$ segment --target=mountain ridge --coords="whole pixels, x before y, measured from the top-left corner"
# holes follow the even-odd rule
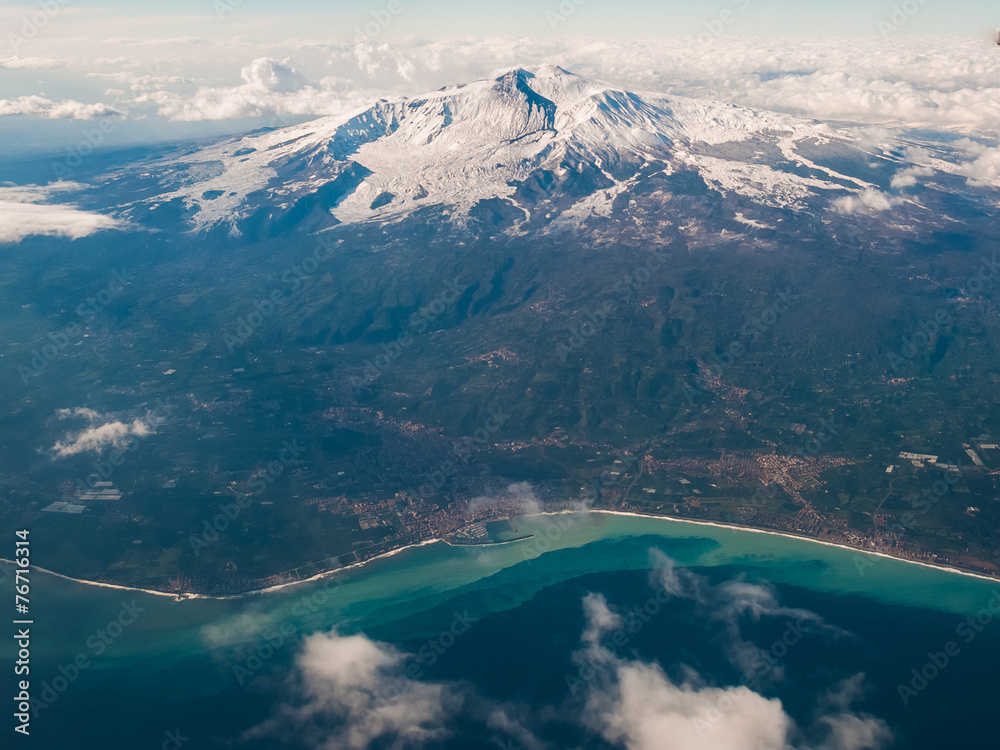
[[[180,220],[190,230],[247,239],[273,237],[288,231],[316,232],[340,224],[397,222],[427,212],[460,228],[475,223],[510,233],[561,231],[604,220],[636,200],[674,215],[670,196],[707,192],[722,199],[734,230],[772,228],[786,217],[809,215],[816,221],[835,220],[838,213],[874,213],[893,206],[902,227],[913,220],[914,201],[894,184],[894,177],[911,165],[906,148],[917,143],[884,133],[875,138],[814,120],[710,100],[628,90],[544,65],[532,71],[517,66],[491,78],[457,84],[418,97],[383,99],[348,112],[288,127],[226,138],[171,156],[156,155],[114,177],[129,189],[107,210],[139,227]],[[921,168],[928,177],[940,169],[959,174],[942,154],[932,154],[934,169]],[[920,143],[924,154],[948,149]]]

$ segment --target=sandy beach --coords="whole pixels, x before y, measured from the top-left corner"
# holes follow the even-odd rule
[[[867,550],[849,545],[821,540],[802,535],[734,524],[728,524],[711,521],[678,518],[631,512],[600,509],[592,509],[588,512],[631,517],[654,519],[670,522],[699,525],[783,537],[846,550],[887,559],[993,582],[1000,582],[1000,578],[964,570],[950,566],[919,561],[875,551]],[[558,513],[571,513],[579,511],[562,511],[555,513],[543,513],[537,515],[554,515]]]
[[[694,519],[687,519],[625,511],[592,508],[585,511],[577,510],[546,511],[529,514],[523,517],[538,517],[574,514],[582,512],[657,520],[666,522],[711,527],[737,531],[777,536],[850,551],[865,555],[873,556],[991,582],[1000,582],[1000,578],[964,570],[946,565],[913,560],[884,553],[780,531]],[[228,595],[213,595],[193,593],[174,593],[75,578],[33,565],[32,570],[76,583],[100,587],[172,598],[177,601],[196,600],[230,600],[270,594],[286,589],[306,584],[362,567],[374,561],[388,558],[412,549],[440,543],[447,544],[443,539],[436,538],[397,548],[363,561],[356,562],[338,569],[317,574],[309,578],[279,584],[263,589]],[[0,558],[0,562],[11,563],[6,558]],[[476,545],[449,545],[459,547]]]
[[[397,548],[363,561],[356,562],[346,566],[317,574],[309,578],[280,584],[263,589],[228,595],[210,595],[187,592],[175,593],[76,578],[55,572],[39,566],[32,566],[30,570],[39,572],[72,582],[90,586],[142,593],[171,598],[177,601],[196,600],[229,600],[274,593],[284,589],[305,584],[339,574],[349,570],[359,568],[377,560],[388,558],[408,550],[443,542],[439,539],[431,539]],[[0,557],[0,562],[7,563],[14,562]]]

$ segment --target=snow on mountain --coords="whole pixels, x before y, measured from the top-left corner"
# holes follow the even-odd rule
[[[225,141],[157,165],[163,181],[159,193],[143,200],[150,206],[179,198],[191,211],[194,230],[223,226],[238,234],[241,223],[264,212],[270,218],[321,209],[343,223],[397,219],[423,206],[444,205],[458,220],[483,200],[504,199],[530,219],[534,206],[517,200],[517,187],[533,176],[548,174],[555,181],[592,172],[572,204],[559,210],[564,220],[582,220],[631,187],[642,173],[696,171],[712,190],[741,196],[761,205],[797,210],[805,208],[810,197],[830,190],[830,196],[876,187],[869,181],[817,163],[809,154],[824,148],[839,154],[859,154],[862,148],[849,134],[818,122],[721,103],[648,93],[631,93],[548,65],[533,72],[515,68],[499,77],[445,88],[422,97],[384,100],[342,116],[322,118],[300,125]]]

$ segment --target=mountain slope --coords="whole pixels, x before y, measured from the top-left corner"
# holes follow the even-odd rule
[[[147,197],[128,208],[128,214],[141,220],[144,210],[173,201],[182,202],[194,230],[222,228],[236,236],[265,225],[272,236],[311,217],[313,227],[328,223],[394,220],[426,207],[437,207],[460,221],[486,200],[515,227],[523,227],[543,208],[544,224],[576,223],[607,212],[607,204],[644,176],[688,172],[698,175],[708,189],[745,199],[751,212],[755,206],[802,211],[850,191],[872,190],[899,161],[886,151],[866,150],[846,131],[796,117],[707,101],[628,92],[548,66],[533,73],[517,68],[497,78],[447,88],[420,98],[380,102],[352,113],[226,141],[157,164],[147,178]],[[863,166],[862,170],[833,168],[824,162]]]

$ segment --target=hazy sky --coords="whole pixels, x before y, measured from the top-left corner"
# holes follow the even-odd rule
[[[418,95],[443,86],[496,74],[504,68],[550,63],[624,87],[714,98],[833,120],[957,130],[965,134],[1000,132],[1000,48],[994,42],[1000,14],[996,0],[577,0],[474,2],[451,0],[294,0],[278,3],[261,0],[177,0],[161,3],[114,0],[37,0],[34,5],[0,2],[0,157],[61,148],[76,143],[91,123],[104,124],[101,147],[141,140],[242,131],[265,124],[288,124],[313,116],[343,113],[383,96]]]
[[[412,34],[428,39],[505,34],[534,36],[556,33],[580,35],[654,35],[697,34],[722,19],[723,12],[732,13],[726,26],[731,33],[758,35],[831,36],[863,36],[880,34],[879,21],[891,21],[895,8],[902,8],[907,19],[901,34],[977,35],[1000,27],[1000,8],[994,0],[713,0],[513,0],[478,2],[463,0],[399,0],[385,37],[396,38]],[[280,3],[263,0],[174,0],[158,3],[129,0],[39,0],[61,6],[59,14],[43,31],[44,36],[61,39],[130,36],[143,39],[160,39],[171,36],[223,38],[244,34],[265,41],[304,37],[342,43],[353,38],[355,28],[389,11],[391,0],[286,0]],[[38,8],[38,3],[0,3],[0,18],[9,29]]]

